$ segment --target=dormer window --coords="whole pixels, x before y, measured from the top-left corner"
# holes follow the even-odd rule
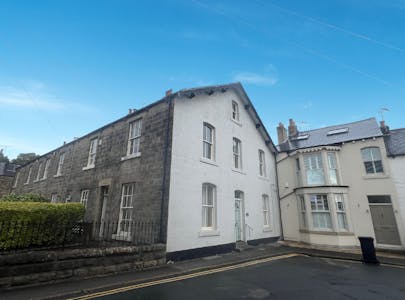
[[[237,102],[233,101],[232,102],[232,120],[237,121],[235,122],[239,122],[240,121],[239,114],[239,107]]]

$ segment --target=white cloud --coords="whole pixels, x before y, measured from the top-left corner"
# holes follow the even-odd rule
[[[53,94],[48,92],[45,84],[39,81],[33,80],[29,80],[15,86],[0,86],[0,105],[5,106],[23,109],[36,109],[44,111],[60,111],[73,110],[88,111],[92,110],[91,108],[81,104],[72,102],[64,101],[60,99]]]
[[[277,70],[273,65],[269,64],[264,68],[264,72],[262,73],[248,72],[238,72],[234,75],[233,80],[235,81],[239,81],[243,83],[256,85],[263,86],[271,86],[275,85],[278,81],[278,74]]]

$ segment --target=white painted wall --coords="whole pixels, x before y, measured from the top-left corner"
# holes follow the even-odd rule
[[[167,251],[170,252],[231,243],[235,242],[234,191],[239,190],[244,191],[245,207],[245,221],[252,229],[251,233],[246,235],[248,240],[280,236],[280,223],[278,209],[275,163],[275,158],[266,145],[264,140],[257,130],[253,121],[245,109],[242,101],[233,90],[229,90],[224,93],[217,92],[210,96],[206,95],[198,95],[192,99],[184,98],[176,98],[174,108],[173,136],[168,221]],[[215,184],[217,188],[217,230],[213,232],[211,236],[202,236],[201,225],[202,184],[206,182]],[[203,122],[207,122],[215,127],[215,139],[216,165],[201,162],[202,148]],[[235,172],[232,168],[233,164],[232,143],[233,136],[242,141],[242,157],[243,173]],[[270,198],[272,231],[265,231],[263,225],[262,194],[268,194]],[[260,178],[258,152],[259,148],[265,151],[267,178]],[[239,102],[241,126],[231,120],[231,104],[232,100]]]
[[[395,186],[397,190],[397,196],[396,203],[396,207],[394,207],[394,211],[395,215],[400,215],[400,221],[401,221],[398,225],[398,229],[400,233],[404,247],[405,245],[405,156],[399,156],[394,158],[388,158],[389,166],[390,164],[391,175],[393,179]]]

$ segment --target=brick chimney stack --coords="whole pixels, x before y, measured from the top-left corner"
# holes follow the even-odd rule
[[[170,89],[166,91],[165,94],[166,97],[172,94],[172,89]]]
[[[293,119],[289,119],[288,134],[289,137],[295,137],[299,134],[298,133],[297,125],[296,125],[294,120]]]
[[[287,140],[287,131],[283,124],[283,123],[280,122],[278,128],[277,126],[278,143],[279,145]]]

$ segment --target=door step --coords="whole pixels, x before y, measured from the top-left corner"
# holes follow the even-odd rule
[[[246,242],[242,241],[237,241],[235,244],[235,251],[240,252],[250,249],[254,248],[253,247],[253,246],[247,244]]]

